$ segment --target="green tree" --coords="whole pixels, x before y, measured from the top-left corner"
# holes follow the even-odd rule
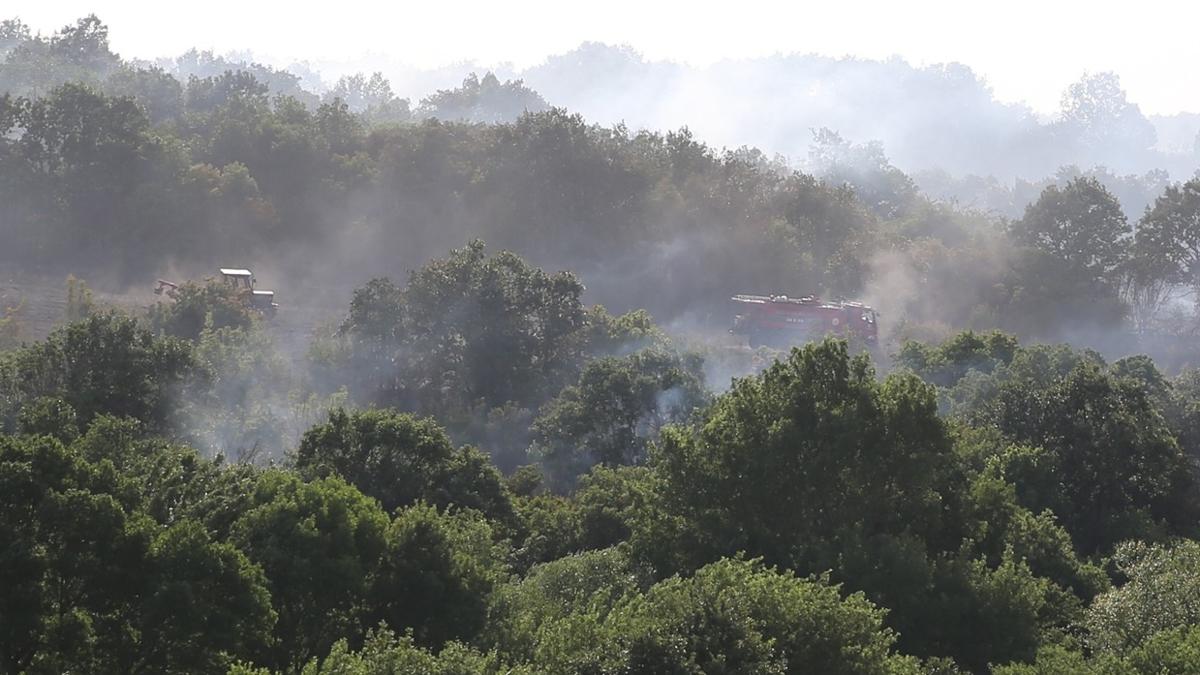
[[[386,517],[376,502],[336,477],[305,483],[293,474],[271,470],[258,480],[250,506],[233,525],[230,538],[266,574],[272,605],[278,617],[274,630],[272,645],[263,662],[280,671],[296,673],[311,659],[325,654],[342,635],[357,638],[363,634],[362,617],[366,605],[369,581],[385,548]]]
[[[670,352],[648,349],[622,357],[608,357],[591,361],[585,366],[577,384],[566,388],[554,399],[545,405],[533,425],[535,440],[533,451],[560,485],[568,485],[594,464],[613,466],[640,463],[645,460],[647,447],[664,425],[685,421],[707,401],[698,357],[682,357]]]
[[[137,672],[224,672],[232,658],[252,658],[262,653],[269,642],[275,617],[263,572],[230,544],[214,542],[198,522],[183,521],[160,532],[151,544],[148,552],[146,590],[139,609],[139,648]]]
[[[1094,178],[1081,177],[1069,182],[1062,188],[1053,185],[1045,189],[1036,202],[1028,206],[1022,219],[1011,224],[1011,233],[1017,241],[1049,255],[1089,279],[1102,283],[1126,259],[1132,231],[1119,202],[1107,189]]]
[[[1039,650],[1035,662],[1027,664],[1022,663],[1002,665],[997,665],[992,672],[997,675],[1133,675],[1137,673],[1123,660],[1107,656],[1089,659],[1081,652],[1072,650],[1060,645],[1049,645]]]
[[[69,275],[66,282],[67,299],[65,314],[68,322],[74,322],[85,318],[95,310],[95,306],[92,291],[84,281]]]
[[[120,60],[109,48],[107,27],[93,14],[79,19],[47,37],[31,35],[28,27],[18,19],[6,21],[0,29],[0,89],[20,94],[48,90],[68,82],[98,84],[120,65]]]
[[[11,51],[23,43],[32,39],[32,34],[28,25],[24,24],[19,18],[0,20],[0,62]]]
[[[483,242],[476,241],[413,273],[406,288],[399,289],[386,280],[376,280],[355,292],[348,317],[342,327],[351,344],[351,364],[366,376],[357,391],[367,401],[398,404],[401,408],[436,414],[454,428],[454,419],[482,404],[487,410],[510,402],[539,404],[561,385],[580,360],[579,330],[583,327],[582,285],[571,273],[546,274],[508,251],[486,257]]]
[[[1086,75],[1066,89],[1062,98],[1063,123],[1080,138],[1085,148],[1094,151],[1096,159],[1118,157],[1123,153],[1144,152],[1156,143],[1156,134],[1152,123],[1144,117],[1137,105],[1129,102],[1116,74],[1110,71]]]
[[[656,529],[657,521],[664,518],[660,505],[662,485],[655,474],[646,467],[596,467],[580,477],[577,487],[569,498],[545,493],[519,498],[516,503],[520,520],[517,557],[520,566],[524,567],[553,560],[568,554],[610,547],[629,542],[642,562],[653,561],[664,567],[674,552],[671,540]]]
[[[915,532],[934,537],[941,528],[939,487],[953,464],[950,437],[938,416],[932,388],[910,375],[894,375],[878,383],[865,356],[849,358],[845,343],[828,340],[798,349],[757,377],[741,379],[711,407],[702,424],[694,428],[667,428],[655,457],[655,469],[663,476],[666,505],[694,526],[696,539],[727,555],[742,550],[805,573],[821,571],[833,563],[837,542],[852,532],[862,535]]]
[[[18,428],[22,434],[50,436],[57,439],[64,444],[68,444],[79,436],[80,430],[75,410],[67,403],[60,398],[42,397],[28,402],[22,406],[18,414]]]
[[[441,512],[429,505],[418,504],[400,511],[386,533],[386,548],[372,580],[369,616],[372,623],[381,622],[396,630],[409,630],[419,644],[438,649],[449,640],[471,640],[483,627],[491,591],[506,576],[505,551],[494,542],[494,533],[486,521],[469,511]]]
[[[296,455],[296,467],[302,474],[312,477],[338,475],[356,486],[365,494],[378,500],[388,512],[422,501],[441,507],[453,506],[476,509],[492,518],[508,522],[513,516],[512,505],[500,475],[481,453],[469,447],[455,448],[441,427],[430,418],[419,419],[407,414],[375,409],[350,413],[339,409],[330,413],[328,421],[309,430],[303,437]]]
[[[147,68],[134,68],[126,66],[111,75],[104,84],[104,89],[111,95],[132,98],[143,108],[148,119],[155,125],[161,125],[179,119],[183,111],[183,86],[178,79],[161,68],[154,66]]]
[[[14,379],[10,386],[17,392],[17,403],[47,396],[62,399],[75,410],[79,423],[86,426],[97,415],[110,414],[135,418],[146,424],[151,431],[166,430],[179,396],[188,390],[198,373],[193,353],[187,344],[171,338],[160,338],[140,327],[133,318],[107,310],[56,330],[45,341],[22,348],[13,354],[12,369],[5,375]]]
[[[1186,539],[1170,547],[1151,546],[1138,542],[1126,542],[1119,546],[1114,555],[1115,567],[1127,580],[1124,584],[1098,597],[1089,609],[1085,624],[1088,629],[1087,644],[1096,651],[1123,654],[1143,644],[1155,634],[1167,630],[1196,625],[1200,618],[1200,543]]]
[[[233,522],[252,506],[257,482],[262,469],[243,463],[227,464],[222,455],[206,458],[194,449],[147,434],[142,424],[132,419],[101,416],[93,420],[86,432],[70,446],[92,464],[110,463],[116,470],[137,508],[160,524],[168,526],[187,521],[198,521],[218,542],[227,540]]]
[[[368,77],[361,73],[341,77],[325,96],[326,103],[341,99],[353,111],[360,114],[365,122],[370,125],[408,122],[412,116],[408,99],[398,98],[393,92],[389,81],[378,71]]]
[[[1193,368],[1186,368],[1169,382],[1167,401],[1164,405],[1164,414],[1180,446],[1189,457],[1200,458],[1200,370]]]
[[[125,534],[125,514],[111,499],[87,504],[93,496],[88,490],[94,478],[87,464],[52,438],[0,436],[0,482],[4,498],[0,508],[0,527],[6,534],[6,544],[0,551],[7,582],[0,587],[0,653],[6,673],[25,672],[38,663],[63,668],[89,665],[89,648],[96,642],[91,614],[107,609],[108,593],[120,593],[130,581],[113,575],[113,563],[122,563]],[[62,521],[63,509],[71,506],[78,507],[74,521]]]
[[[865,356],[849,358],[844,342],[828,341],[798,349],[759,375],[736,381],[730,391],[717,399],[700,425],[666,430],[654,458],[660,514],[631,518],[633,550],[667,569],[685,569],[741,550],[804,575],[832,570],[831,577],[892,610],[887,623],[900,632],[903,649],[920,656],[950,656],[975,669],[1014,657],[1032,658],[1044,631],[1069,621],[1076,581],[1081,596],[1093,591],[1096,575],[1081,566],[1054,525],[1033,523],[1011,495],[1003,512],[997,504],[973,504],[967,470],[936,410],[933,388],[910,374],[899,373],[877,382]],[[1025,556],[1044,574],[1062,580],[1067,589],[1034,574]],[[1051,611],[1052,602],[1067,603],[1060,612]]]
[[[924,380],[943,387],[951,387],[971,370],[989,374],[999,365],[1006,364],[1011,361],[1018,347],[1017,339],[1013,336],[998,332],[980,333],[965,331],[950,338],[935,347],[914,341],[905,341],[896,357],[897,363],[912,370]]]
[[[671,578],[650,588],[645,594],[634,595],[607,615],[597,643],[587,643],[587,634],[565,632],[581,625],[567,623],[557,635],[548,635],[539,650],[537,663],[555,672],[645,672],[670,673],[702,672],[825,673],[919,673],[916,661],[891,653],[895,635],[882,626],[883,612],[857,594],[842,598],[838,588],[821,581],[803,580],[746,560],[722,560],[700,569],[692,578]],[[563,648],[577,640],[576,651]]]
[[[1126,657],[1134,669],[1139,675],[1183,674],[1194,670],[1200,662],[1200,629],[1193,625],[1161,632],[1153,636]]]
[[[107,255],[112,261],[139,260],[157,243],[154,233],[137,213],[147,188],[170,176],[164,165],[166,157],[149,133],[149,123],[141,109],[130,99],[107,97],[84,84],[72,83],[57,87],[40,99],[16,99],[11,127],[19,132],[9,147],[14,175],[11,197],[28,210],[27,232],[27,245],[11,251],[17,255],[44,255],[52,252],[85,264],[85,256]],[[123,274],[130,273],[137,265],[126,265]]]
[[[256,316],[249,303],[243,296],[243,292],[229,284],[214,280],[207,280],[202,284],[190,282],[181,284],[167,302],[156,303],[150,310],[150,323],[155,329],[176,337],[198,341],[204,328],[249,328],[254,325]]]
[[[553,641],[558,630],[575,615],[584,615],[602,622],[619,602],[629,596],[643,592],[653,584],[652,570],[634,563],[625,551],[614,547],[568,555],[534,566],[522,577],[496,587],[488,609],[488,621],[480,641],[488,647],[497,649],[511,660],[521,662],[535,661],[539,645],[545,641]]]
[[[1108,579],[1100,568],[1081,559],[1075,551],[1070,535],[1048,510],[1035,514],[1019,504],[1016,486],[997,477],[990,467],[1003,463],[994,455],[987,460],[994,463],[972,477],[965,509],[970,537],[979,553],[991,564],[998,565],[1009,559],[1024,562],[1035,576],[1052,581],[1055,587],[1047,589],[1047,610],[1057,613],[1051,622],[1059,629],[1081,622],[1084,605],[1108,588]]]
[[[1080,652],[1055,645],[1040,649],[1036,661],[1031,664],[1014,664],[997,667],[992,671],[998,675],[1183,675],[1194,672],[1200,660],[1200,630],[1192,625],[1157,633],[1140,645],[1119,656],[1105,652],[1093,654],[1089,657]]]
[[[1136,238],[1139,250],[1148,258],[1168,281],[1193,286],[1200,284],[1200,177],[1178,185],[1169,185],[1138,223]]]
[[[512,122],[526,112],[540,112],[550,108],[540,95],[527,87],[519,80],[501,82],[493,73],[489,72],[481,79],[474,72],[468,75],[458,89],[441,90],[422,100],[416,111],[419,116],[451,121],[457,120],[480,123]]]
[[[303,671],[303,675],[373,675],[379,673],[418,673],[425,675],[531,675],[534,671],[508,665],[492,654],[482,654],[461,643],[450,643],[436,655],[423,649],[408,635],[398,636],[388,629],[379,629],[371,632],[360,651],[353,651],[346,640],[339,641],[325,658],[311,661]],[[231,675],[259,675],[260,671],[238,670],[231,671]]]
[[[1193,471],[1143,384],[1129,377],[1117,378],[1103,370],[1097,358],[1082,357],[1066,349],[1030,349],[1017,356],[1010,367],[997,372],[990,383],[970,383],[976,390],[960,408],[967,420],[979,425],[995,425],[1011,440],[1037,449],[1012,452],[998,458],[995,470],[1016,487],[1021,503],[1036,512],[1050,508],[1070,534],[1080,553],[1089,554],[1106,551],[1121,539],[1191,532],[1196,505]]]
[[[88,458],[96,439],[85,438],[67,448],[48,436],[0,437],[0,480],[6,497],[0,505],[0,526],[12,536],[2,558],[9,580],[0,596],[0,653],[5,671],[222,672],[232,657],[254,657],[266,643],[273,617],[262,573],[231,545],[213,542],[198,524],[185,521],[163,530],[140,511],[141,498],[125,474],[113,469],[122,457]]]

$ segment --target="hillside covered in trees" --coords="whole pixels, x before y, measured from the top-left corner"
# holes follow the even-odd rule
[[[91,16],[46,37],[15,20],[0,22],[0,268],[17,291],[0,306],[0,665],[4,673],[572,673],[1185,674],[1200,671],[1200,373],[1195,292],[1200,285],[1200,177],[1119,178],[1095,161],[1007,191],[1018,211],[967,208],[893,165],[880,146],[819,129],[801,166],[751,147],[716,148],[688,129],[636,129],[557,106],[571,93],[486,72],[413,102],[396,95],[382,74],[348,76],[318,92],[307,75],[193,51],[155,65],[112,54],[104,24]],[[864,298],[883,312],[885,333],[875,346],[828,338],[783,350],[743,345],[729,336],[729,296],[746,291]],[[30,324],[20,281],[37,276],[66,279],[61,314],[45,332]],[[275,280],[281,308],[264,314],[231,285],[204,276],[237,262]],[[1111,150],[1111,133],[1146,142],[1130,109],[1110,108],[1085,137]],[[1124,100],[1102,76],[1076,93]],[[312,332],[299,351],[282,334],[284,321]],[[160,298],[144,294],[159,276],[180,282]],[[963,167],[944,165],[944,180],[971,182]]]

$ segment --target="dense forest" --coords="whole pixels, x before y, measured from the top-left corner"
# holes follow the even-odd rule
[[[16,19],[0,22],[0,271],[16,291],[0,307],[0,666],[5,673],[590,673],[1188,674],[1200,671],[1200,368],[1196,293],[1200,285],[1200,176],[1116,176],[1096,160],[1004,188],[1018,211],[966,207],[892,165],[879,143],[848,140],[832,127],[814,132],[803,167],[753,147],[714,148],[686,127],[667,131],[593,121],[530,83],[485,72],[411,102],[378,73],[346,76],[317,92],[306,75],[194,51],[157,64],[124,60],[109,49],[106,25],[92,16],[43,37]],[[883,312],[885,334],[871,347],[831,338],[779,350],[736,343],[728,334],[731,294],[808,293],[865,299]],[[1114,77],[1092,76],[1074,94],[1097,105],[1040,132],[1062,134],[1086,117],[1090,148],[1151,147]],[[251,265],[280,291],[278,315],[261,312],[213,272],[227,264]],[[53,328],[33,325],[20,280],[65,279]],[[303,348],[295,350],[279,328],[286,321],[306,326]],[[144,294],[160,276],[179,282],[163,297]],[[943,182],[977,180],[947,163]]]

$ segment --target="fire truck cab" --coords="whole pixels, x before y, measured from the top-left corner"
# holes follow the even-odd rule
[[[751,347],[761,346],[786,347],[820,339],[829,336],[841,337],[851,341],[874,346],[878,339],[878,314],[874,309],[859,302],[827,301],[811,296],[794,298],[783,295],[736,295],[731,298],[738,310],[731,333],[745,335]]]

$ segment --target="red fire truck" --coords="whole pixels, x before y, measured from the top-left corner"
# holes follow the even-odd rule
[[[878,314],[874,309],[860,302],[828,301],[811,296],[796,298],[780,295],[736,295],[731,298],[739,309],[731,333],[746,336],[751,347],[762,345],[785,347],[832,336],[842,337],[851,341],[874,346],[878,339]]]

